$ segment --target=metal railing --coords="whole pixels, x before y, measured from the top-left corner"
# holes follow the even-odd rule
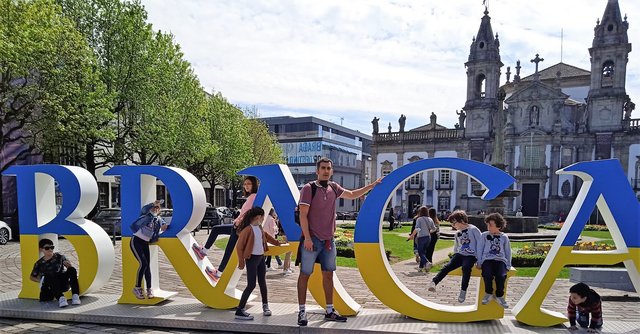
[[[632,186],[634,191],[636,191],[640,190],[640,179],[636,178],[632,178],[631,181],[631,186]]]
[[[539,168],[535,168],[517,167],[515,170],[515,177],[523,177],[536,178],[547,177],[548,168],[547,167]]]
[[[464,129],[440,129],[438,130],[419,131],[399,132],[383,133],[373,134],[374,142],[380,143],[391,142],[420,142],[443,141],[458,139],[464,138]]]
[[[454,188],[454,181],[452,180],[447,181],[449,182],[441,182],[441,180],[436,180],[435,189],[438,190],[453,190]]]

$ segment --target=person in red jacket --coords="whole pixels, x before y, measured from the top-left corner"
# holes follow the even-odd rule
[[[569,320],[571,325],[569,330],[578,330],[576,323],[583,328],[587,328],[587,332],[594,333],[598,332],[602,327],[603,321],[602,316],[601,297],[585,283],[579,283],[574,285],[570,289],[570,296],[567,311]]]

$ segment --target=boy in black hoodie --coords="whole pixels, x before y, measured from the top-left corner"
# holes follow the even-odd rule
[[[595,333],[602,328],[603,321],[602,317],[601,298],[597,293],[586,284],[582,283],[578,283],[570,288],[570,294],[569,303],[567,308],[568,316],[571,326],[568,330],[577,330],[576,322],[583,328],[587,328],[587,331],[591,333]],[[591,312],[591,321],[589,321],[589,315]]]

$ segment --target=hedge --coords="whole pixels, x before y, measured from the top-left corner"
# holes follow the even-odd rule
[[[587,231],[608,231],[608,229],[606,225],[599,225],[587,224],[589,225],[585,225],[584,230]],[[557,224],[544,225],[540,225],[537,227],[550,230],[560,230],[562,227],[562,223],[559,224],[555,223]]]
[[[351,258],[355,258],[355,253],[353,248],[345,247],[336,247],[337,252],[337,256],[342,257]],[[388,261],[391,255],[391,251],[389,250],[385,250],[385,251],[387,259]]]

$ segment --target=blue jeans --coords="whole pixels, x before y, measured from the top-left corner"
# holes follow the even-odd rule
[[[466,291],[468,287],[472,268],[476,261],[476,257],[472,256],[465,256],[455,252],[449,263],[447,263],[433,279],[433,283],[437,284],[450,272],[462,266],[462,274],[461,290]]]
[[[429,235],[421,237],[419,237],[417,241],[417,248],[420,259],[419,268],[424,268],[427,262],[429,262],[426,256],[427,247],[428,247],[430,243],[430,239],[431,239]]]
[[[300,245],[300,258],[301,256],[300,269],[301,273],[308,275],[312,274],[316,260],[317,258],[321,265],[322,271],[336,271],[336,260],[337,254],[334,239],[324,241],[312,236],[313,250],[309,251],[305,249],[303,244]]]
[[[496,297],[500,297],[504,296],[504,288],[508,270],[505,263],[501,261],[497,260],[487,260],[482,263],[482,275],[485,285],[485,294],[493,294],[493,288],[492,283],[495,276],[496,288]]]

